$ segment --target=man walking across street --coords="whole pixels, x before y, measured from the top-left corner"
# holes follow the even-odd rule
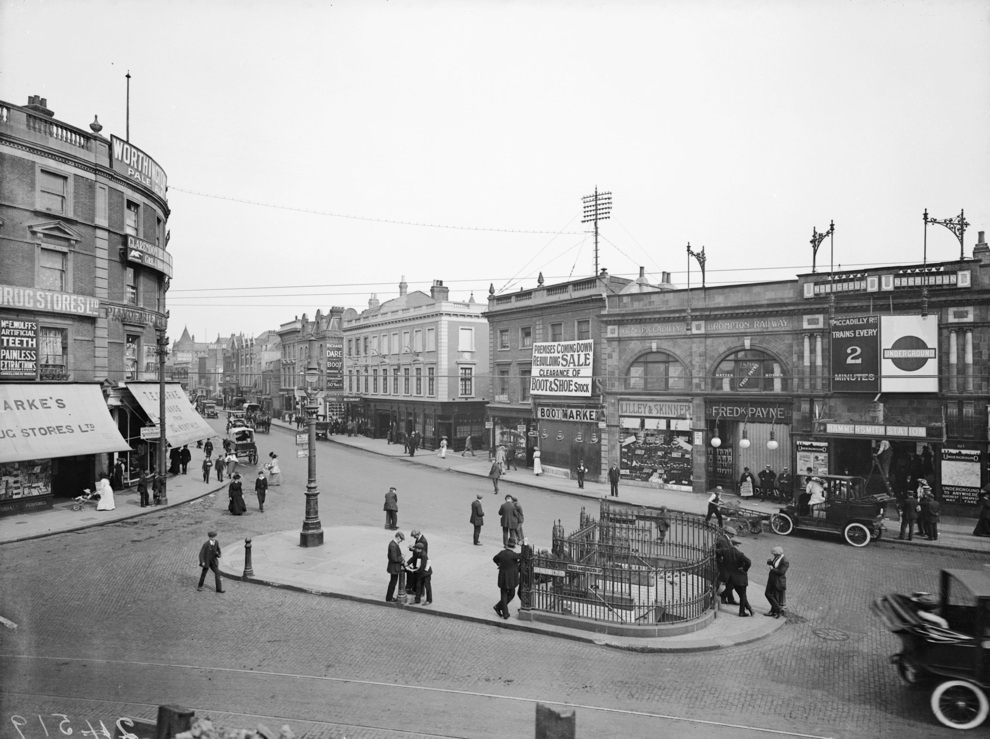
[[[199,565],[201,568],[201,574],[197,588],[198,591],[202,591],[208,570],[212,570],[214,574],[216,592],[220,594],[224,592],[218,567],[218,562],[221,556],[221,549],[217,537],[217,531],[208,531],[208,541],[202,545],[199,555]]]
[[[214,463],[214,468],[216,473],[217,481],[222,482],[223,480],[225,467],[224,458],[223,454],[218,454],[218,455]]]
[[[404,556],[401,549],[401,545],[405,537],[401,531],[395,533],[393,540],[389,542],[387,555],[388,559],[387,570],[390,576],[386,594],[386,602],[395,602],[394,595],[400,572],[402,571],[404,564]]]
[[[499,480],[502,474],[501,466],[497,460],[493,460],[490,470],[488,475],[492,481],[494,489],[494,494],[498,494],[499,490]]]
[[[508,619],[510,615],[508,605],[515,598],[516,589],[519,585],[520,573],[519,575],[520,556],[515,550],[516,544],[515,540],[510,538],[505,544],[505,548],[493,557],[493,562],[498,566],[498,586],[500,590],[500,601],[493,606],[493,610],[503,619]]]
[[[205,483],[209,483],[211,474],[213,467],[212,459],[208,456],[203,459],[202,468],[203,480]]]
[[[476,497],[476,500],[471,503],[471,510],[470,523],[474,526],[473,541],[474,545],[480,545],[480,535],[484,520],[484,513],[481,500],[483,496],[479,493]]]
[[[385,529],[397,530],[397,513],[398,509],[397,500],[397,493],[395,487],[390,487],[387,493],[386,491],[383,509],[385,513]]]
[[[608,474],[608,478],[610,485],[610,495],[614,497],[618,497],[618,488],[620,477],[620,472],[617,466],[613,465],[609,469]]]
[[[259,504],[259,512],[264,512],[264,504],[266,499],[266,495],[268,487],[268,481],[263,470],[259,470],[255,483],[255,490]]]

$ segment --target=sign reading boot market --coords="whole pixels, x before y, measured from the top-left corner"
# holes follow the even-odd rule
[[[565,342],[539,342],[533,344],[531,386],[530,391],[532,395],[567,396],[591,396],[593,376],[593,340],[580,340]]]

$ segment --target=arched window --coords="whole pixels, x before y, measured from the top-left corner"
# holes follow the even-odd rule
[[[755,349],[736,352],[728,356],[719,363],[711,379],[711,390],[716,391],[749,392],[788,391],[786,378],[784,377],[781,363],[769,354]]]
[[[664,391],[688,389],[685,369],[676,357],[665,352],[653,352],[642,355],[630,365],[625,378],[625,390]]]

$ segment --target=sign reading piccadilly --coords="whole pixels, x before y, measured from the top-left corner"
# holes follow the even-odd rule
[[[880,373],[878,347],[879,339],[879,317],[875,315],[836,318],[831,321],[831,360],[834,391],[846,392],[867,392],[874,393],[879,390]]]
[[[100,300],[94,297],[37,289],[4,285],[0,285],[0,307],[97,317],[99,316]]]
[[[163,169],[150,157],[138,148],[123,140],[111,135],[112,167],[115,171],[151,189],[163,199],[167,200],[167,178]]]
[[[568,342],[538,342],[533,345],[532,359],[531,394],[560,396],[569,395],[590,396],[592,392],[593,366],[593,340],[581,340]]]
[[[0,377],[8,378],[17,377],[25,377],[34,378],[37,373],[37,344],[38,326],[37,321],[5,319],[0,319]]]

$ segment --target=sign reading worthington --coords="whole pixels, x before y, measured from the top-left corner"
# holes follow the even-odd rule
[[[138,148],[123,140],[111,135],[112,167],[115,171],[151,189],[163,199],[167,200],[167,178],[163,169],[150,157]]]
[[[100,300],[94,297],[30,288],[4,285],[0,285],[0,307],[94,317],[98,317],[100,309]]]
[[[593,366],[593,340],[582,340],[567,342],[539,342],[533,344],[531,386],[530,391],[532,395],[576,396],[590,396],[592,392]]]
[[[14,377],[33,378],[37,376],[37,350],[38,322],[29,320],[0,319],[0,378],[10,378]]]

